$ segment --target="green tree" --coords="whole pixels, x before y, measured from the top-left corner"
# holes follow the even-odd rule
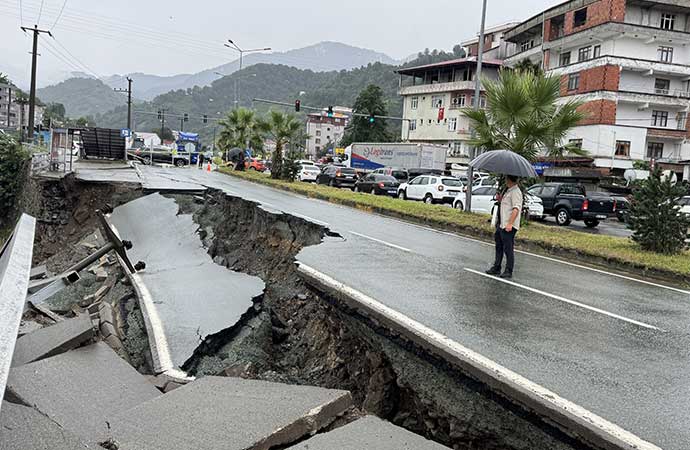
[[[384,116],[388,114],[384,94],[381,88],[376,85],[371,84],[362,91],[357,98],[354,105],[354,112],[367,115],[365,117],[355,116],[349,126],[341,142],[341,146],[347,146],[355,142],[390,142],[394,140],[393,135],[388,128],[385,120],[377,117],[372,124],[368,116],[372,115],[379,116]]]
[[[18,198],[20,194],[25,176],[25,169],[30,159],[29,155],[24,151],[19,143],[10,137],[0,133],[0,230],[12,225],[17,213],[16,209]]]
[[[562,156],[567,153],[582,155],[585,151],[569,144],[564,145],[563,141],[568,131],[586,117],[578,109],[582,103],[572,100],[562,104],[556,103],[560,96],[560,79],[539,73],[503,70],[497,81],[483,80],[483,85],[486,91],[487,107],[479,110],[466,110],[462,113],[468,117],[476,135],[469,144],[484,150],[508,149],[516,152],[529,160],[534,160],[542,150],[549,156]]]
[[[11,84],[11,82],[8,76],[8,75],[5,74],[0,72],[0,83],[7,84]]]
[[[640,245],[645,250],[671,255],[680,253],[686,245],[685,240],[688,236],[688,230],[690,226],[690,217],[679,212],[678,200],[687,193],[681,184],[674,184],[670,178],[663,176],[661,169],[657,167],[650,175],[648,179],[643,181],[635,191],[630,209],[629,226],[634,232],[632,239]]]
[[[289,158],[289,154],[284,163],[283,153],[290,143],[301,144],[300,140],[303,136],[303,124],[293,115],[273,110],[269,112],[267,120],[261,122],[261,128],[275,143],[275,149],[272,158],[272,163],[271,174],[272,178],[294,180],[295,162]]]
[[[46,127],[50,127],[52,123],[57,122],[64,122],[66,113],[64,105],[60,103],[49,103],[46,107],[44,112],[43,119],[43,125]]]
[[[161,133],[161,127],[157,127],[159,128],[155,128],[150,132],[156,133],[162,141],[169,140],[167,141],[175,140],[174,135],[172,130],[168,127],[164,127]]]
[[[259,151],[263,150],[264,137],[262,127],[260,121],[253,110],[242,108],[231,110],[224,119],[218,122],[221,128],[218,140],[218,144],[220,149],[227,151],[235,147],[245,149],[248,143],[250,148]]]

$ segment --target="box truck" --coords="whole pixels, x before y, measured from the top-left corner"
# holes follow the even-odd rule
[[[367,172],[386,167],[404,168],[408,170],[413,169],[430,169],[444,171],[446,167],[446,147],[439,145],[407,143],[354,143],[345,149],[347,165],[359,171]]]

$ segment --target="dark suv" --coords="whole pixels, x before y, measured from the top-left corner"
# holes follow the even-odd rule
[[[526,192],[542,199],[545,215],[553,215],[558,225],[565,226],[570,224],[572,220],[582,220],[588,228],[593,228],[599,225],[600,221],[607,219],[615,214],[616,202],[610,195],[602,193],[592,193],[588,195],[582,185],[571,183],[545,183],[531,186]]]
[[[330,165],[323,168],[321,172],[317,177],[316,182],[318,184],[326,184],[332,187],[344,188],[342,187],[353,189],[358,178],[355,169]]]

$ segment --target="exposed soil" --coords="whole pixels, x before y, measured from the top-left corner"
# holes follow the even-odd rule
[[[359,414],[374,414],[450,447],[458,449],[560,449],[586,448],[554,428],[489,391],[486,387],[403,342],[395,342],[395,337],[340,305],[337,301],[307,287],[295,271],[295,256],[304,246],[317,245],[324,239],[340,239],[327,230],[297,217],[270,213],[253,203],[217,192],[209,192],[203,205],[177,196],[182,212],[194,214],[203,242],[216,262],[234,270],[258,276],[266,282],[265,293],[235,326],[207,338],[183,368],[198,376],[219,375],[236,376],[351,390]]]

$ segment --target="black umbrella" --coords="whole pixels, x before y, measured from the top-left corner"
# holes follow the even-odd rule
[[[243,153],[243,150],[239,148],[236,147],[229,150],[226,157],[228,161],[232,161],[237,160],[240,154]]]
[[[519,154],[509,150],[493,150],[482,154],[468,164],[476,169],[481,169],[492,173],[517,176],[523,178],[529,178],[538,176],[534,168],[530,162]]]

